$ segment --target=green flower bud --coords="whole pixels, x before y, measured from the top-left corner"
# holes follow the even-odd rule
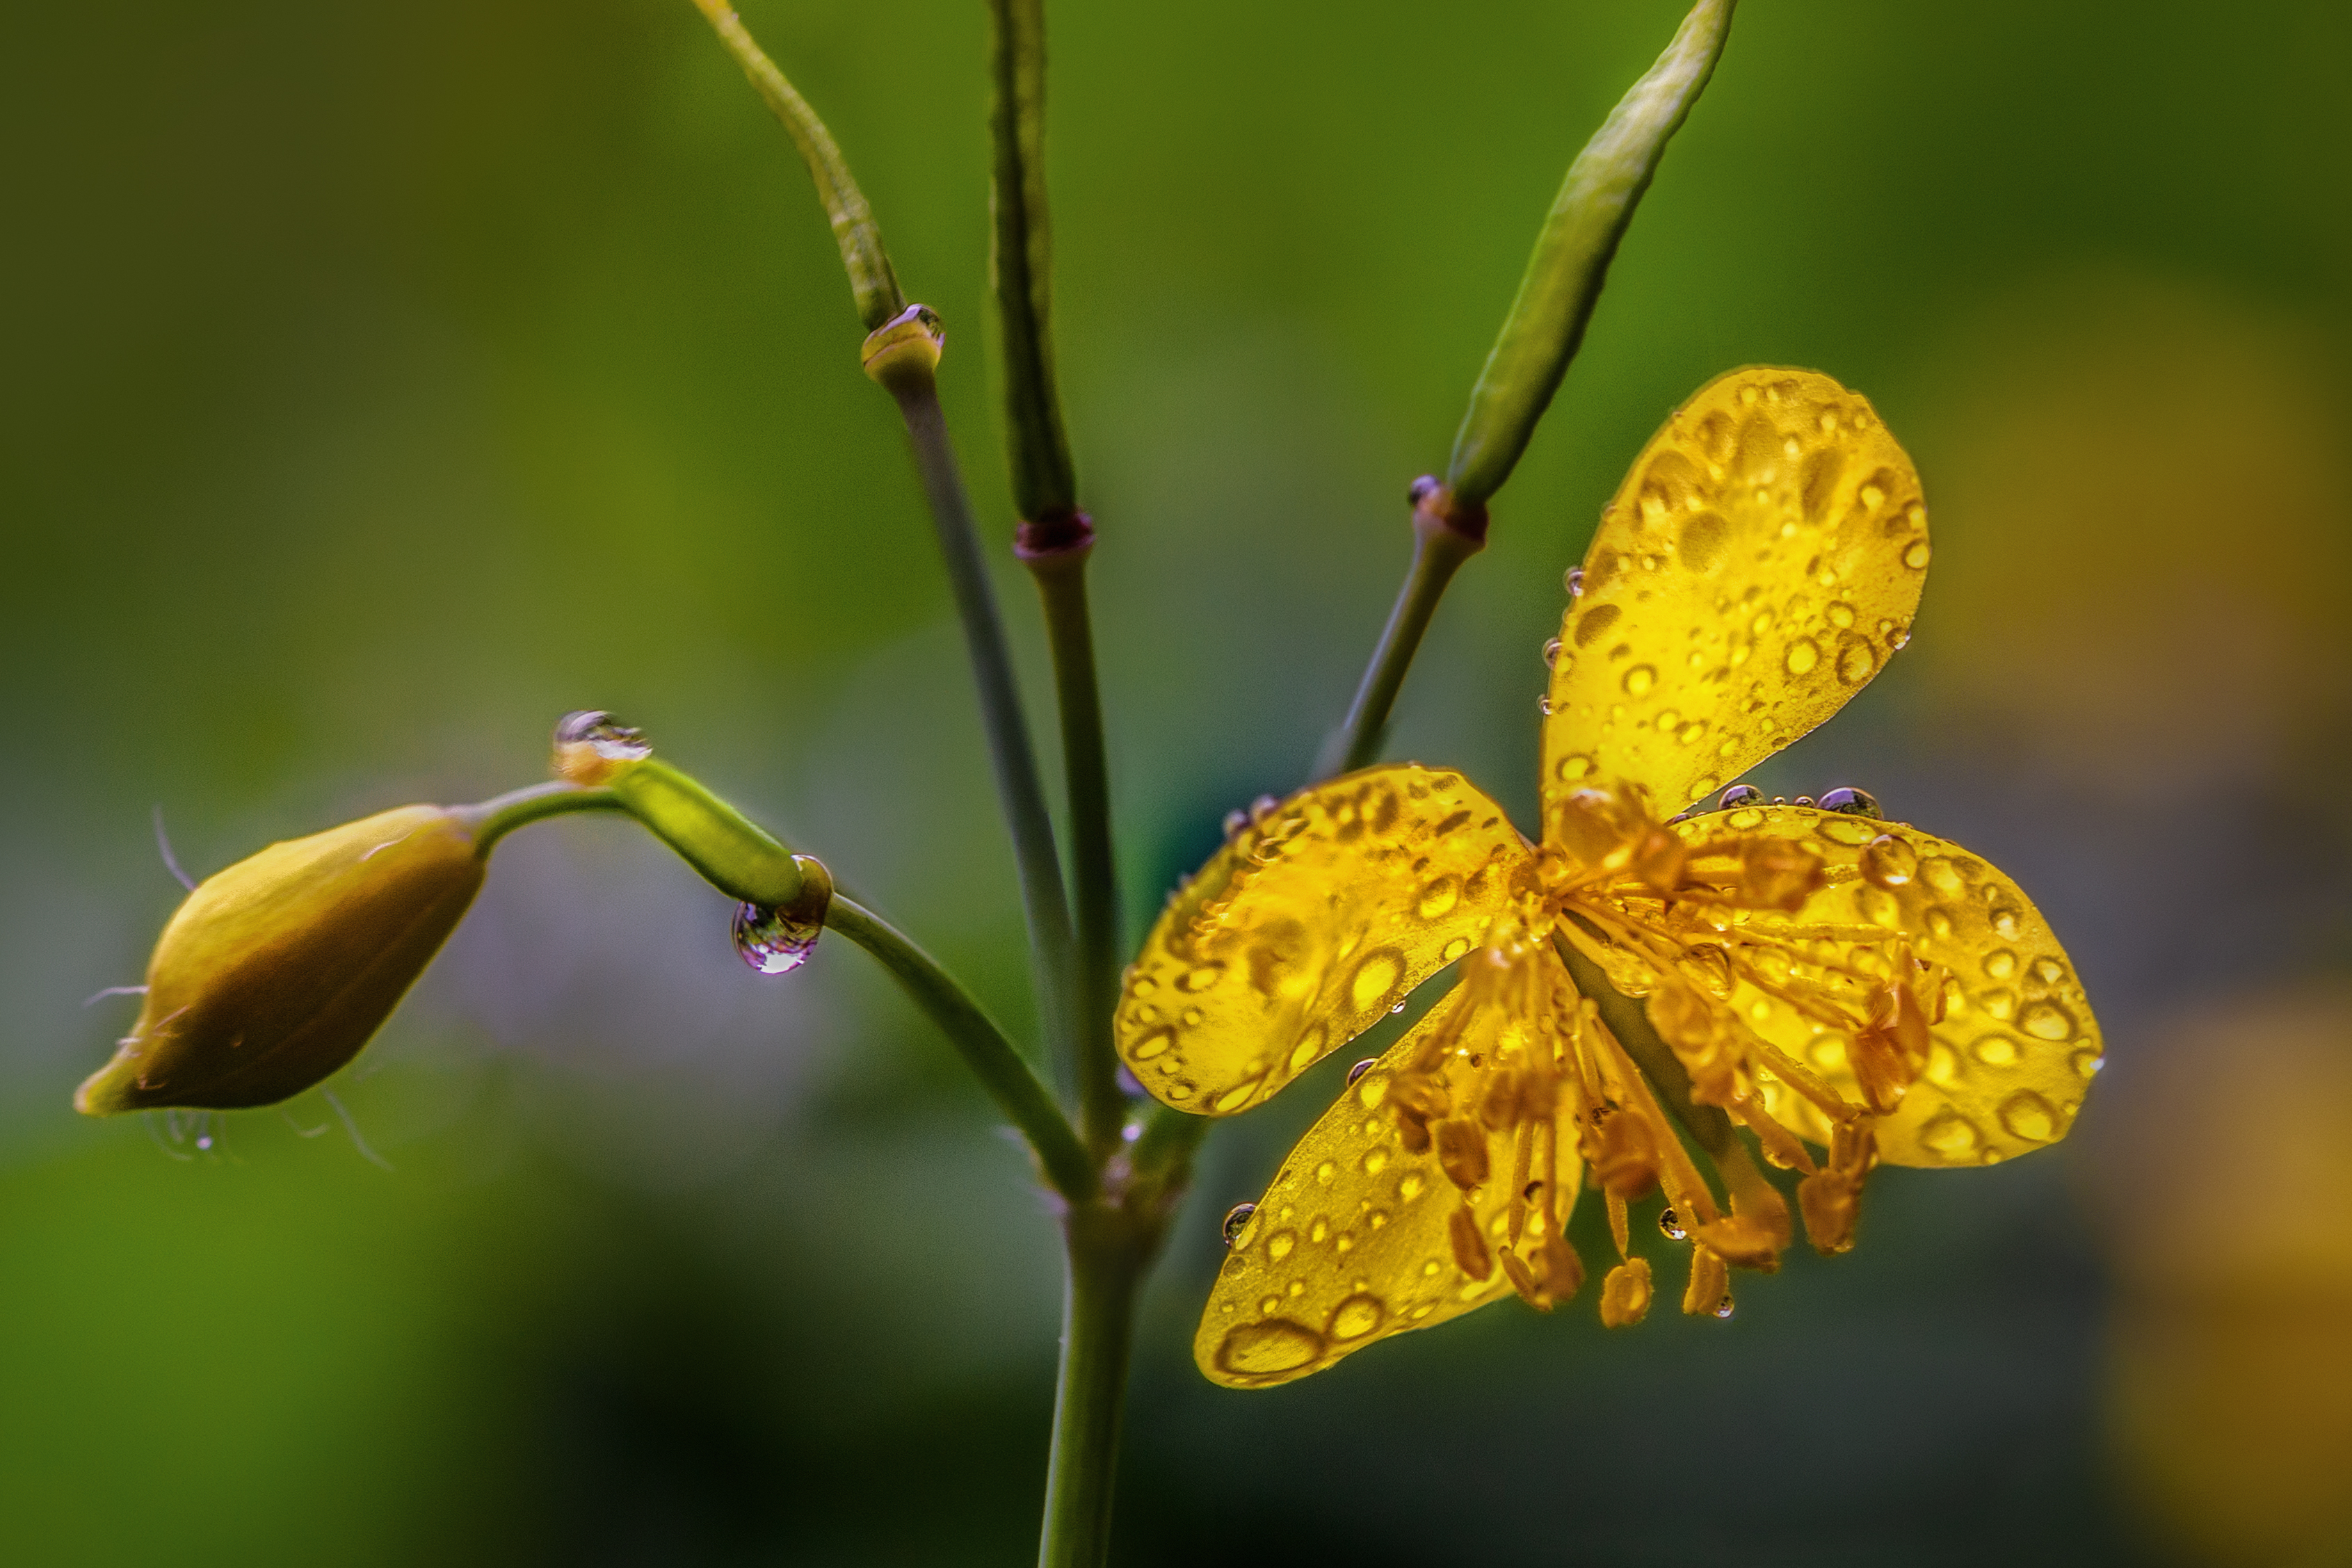
[[[484,857],[466,820],[444,807],[419,805],[387,811],[304,838],[276,843],[200,883],[167,924],[150,963],[144,1007],[114,1058],[78,1089],[75,1108],[90,1116],[157,1107],[229,1109],[273,1104],[316,1085],[354,1058],[431,960],[469,905],[484,877]]]

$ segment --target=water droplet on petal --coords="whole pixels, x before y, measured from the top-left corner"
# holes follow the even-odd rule
[[[1860,859],[1861,868],[1866,879],[1879,887],[1892,889],[1907,885],[1915,879],[1919,861],[1916,851],[1906,841],[1889,835],[1882,835],[1864,848]]]
[[[1795,807],[1812,809],[1817,807],[1817,800],[1811,796],[1800,795],[1793,800],[1792,803]]]
[[[2007,981],[2014,977],[2018,966],[2017,955],[2009,949],[2001,948],[1989,953],[1983,960],[1982,967],[1989,977],[2000,981]]]
[[[1717,803],[1718,809],[1727,810],[1759,805],[1765,800],[1760,790],[1751,785],[1735,784],[1723,790]]]
[[[1555,667],[1561,650],[1560,639],[1553,638],[1547,641],[1543,645],[1541,653],[1544,664],[1548,668]]]
[[[1811,672],[1820,663],[1821,650],[1817,643],[1809,637],[1801,637],[1790,643],[1784,655],[1784,667],[1791,676],[1801,676]]]
[[[1269,1260],[1278,1262],[1286,1258],[1297,1247],[1298,1239],[1296,1231],[1286,1229],[1275,1234],[1267,1239],[1266,1250]]]
[[[1360,1338],[1377,1328],[1386,1314],[1385,1304],[1377,1297],[1366,1292],[1359,1292],[1342,1301],[1335,1310],[1329,1323],[1329,1337],[1333,1340],[1348,1340]]]
[[[1229,842],[1235,839],[1251,822],[1246,811],[1237,809],[1227,813],[1223,821],[1223,837]]]
[[[1350,1066],[1346,1076],[1347,1085],[1353,1086],[1372,1067],[1376,1064],[1377,1059],[1369,1058],[1360,1060]]]
[[[1931,555],[1930,545],[1923,539],[1913,543],[1906,551],[1903,558],[1904,564],[1913,570],[1924,570],[1928,564]]]
[[[1827,811],[1872,818],[1882,818],[1884,813],[1876,798],[1867,791],[1854,787],[1838,787],[1825,792],[1820,799],[1820,807]]]
[[[746,902],[737,908],[731,924],[735,948],[747,965],[762,975],[780,975],[797,969],[807,961],[822,932],[822,924],[793,919],[779,911]]]
[[[1981,1141],[1981,1134],[1975,1124],[1955,1111],[1947,1109],[1929,1120],[1919,1131],[1919,1140],[1928,1149],[1948,1163],[1961,1163],[1974,1156]]]
[[[2020,1025],[2026,1032],[2039,1039],[2055,1042],[2071,1039],[2077,1030],[2074,1016],[2059,1004],[2044,1000],[2028,1005],[2020,1019]]]
[[[1227,1333],[1215,1354],[1219,1369],[1236,1376],[1267,1376],[1295,1371],[1314,1362],[1323,1354],[1325,1343],[1321,1334],[1286,1319],[1270,1318],[1259,1323],[1240,1325]]]
[[[1422,889],[1417,904],[1418,914],[1425,920],[1435,920],[1444,915],[1455,906],[1459,900],[1460,887],[1456,880],[1449,876],[1442,876],[1432,881]]]
[[[1584,590],[1584,571],[1581,566],[1569,568],[1563,576],[1563,585],[1569,597],[1572,600],[1580,596]]]
[[[2021,927],[2021,917],[2017,910],[2012,907],[2003,905],[1993,908],[1988,918],[1996,935],[2007,940],[2016,940]]]
[[[2035,1142],[2049,1142],[2056,1135],[2058,1122],[2057,1113],[2043,1097],[2031,1090],[2023,1090],[2011,1096],[2000,1104],[1999,1114],[2002,1124],[2012,1135]]]
[[[1640,664],[1629,669],[1622,679],[1622,688],[1628,695],[1639,697],[1652,690],[1656,682],[1656,669],[1650,664]]]
[[[1255,1203],[1245,1202],[1236,1205],[1228,1211],[1222,1223],[1223,1239],[1227,1248],[1233,1245],[1255,1211]]]
[[[1675,1209],[1670,1206],[1662,1210],[1658,1218],[1659,1227],[1663,1234],[1671,1239],[1680,1241],[1687,1239],[1688,1231],[1682,1224]]]

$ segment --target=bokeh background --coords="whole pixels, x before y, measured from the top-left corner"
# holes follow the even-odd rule
[[[617,822],[566,821],[510,841],[477,913],[340,1092],[373,1164],[320,1098],[228,1121],[210,1151],[168,1124],[81,1122],[66,1102],[132,1010],[87,995],[132,980],[179,891],[158,861],[151,810],[200,876],[271,841],[408,800],[474,800],[537,778],[557,714],[606,706],[865,890],[1027,1027],[1017,908],[947,599],[891,408],[856,372],[857,331],[827,234],[785,141],[683,0],[129,0],[13,11],[0,78],[9,241],[0,250],[0,674],[12,755],[0,790],[0,1559],[22,1563],[1022,1563],[1032,1555],[1059,1291],[1053,1227],[976,1090],[853,948],[775,981],[735,960],[723,901]],[[1938,551],[1912,649],[1837,722],[1751,777],[1787,795],[1852,781],[2016,874],[2067,939],[2108,1032],[2111,1065],[2065,1146],[1998,1169],[1879,1178],[1858,1252],[1741,1285],[1737,1317],[1601,1332],[1587,1301],[1544,1319],[1510,1303],[1273,1394],[1212,1389],[1187,1355],[1224,1208],[1255,1194],[1328,1086],[1318,1081],[1216,1136],[1144,1315],[1118,1533],[1122,1563],[2335,1563],[2352,1561],[2352,939],[2342,803],[2352,677],[2350,10],[2326,1],[1756,0],[1633,227],[1584,350],[1403,694],[1390,754],[1465,767],[1531,821],[1539,653],[1601,501],[1674,402],[1735,363],[1818,366],[1871,395],[1924,471]],[[1675,26],[1675,0],[1057,5],[1053,119],[1063,379],[1088,502],[1129,907],[1139,927],[1238,803],[1295,784],[1343,705],[1406,556],[1405,483],[1443,460],[1465,397],[1567,159]],[[1028,587],[1010,563],[985,297],[984,11],[971,0],[748,0],[745,16],[832,122],[877,207],[904,278],[950,323],[946,389],[1030,678],[1043,674]]]

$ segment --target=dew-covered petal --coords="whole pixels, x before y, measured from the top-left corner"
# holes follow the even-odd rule
[[[1879,1158],[1892,1164],[1924,1166],[1978,1166],[2031,1152],[2065,1136],[2101,1061],[2101,1034],[2069,957],[2028,897],[2000,871],[1956,845],[1907,825],[1793,807],[1750,807],[1693,817],[1675,828],[1695,845],[1767,833],[1795,841],[1823,859],[1824,883],[1797,912],[1738,911],[1724,938],[1741,970],[1728,1000],[1738,1019],[1854,1104],[1863,1099],[1850,1060],[1854,1034],[1807,1013],[1828,1009],[1866,1021],[1874,1010],[1873,992],[1895,975],[1903,947],[1941,977],[1942,1019],[1930,1023],[1925,1063],[1892,1113],[1874,1124]],[[1787,1083],[1767,1077],[1759,1083],[1771,1114],[1817,1144],[1829,1143],[1829,1123]],[[1702,875],[1717,859],[1696,854],[1692,862]],[[1937,997],[1921,997],[1931,1017]]]
[[[1496,803],[1454,773],[1403,765],[1365,770],[1304,789],[1244,827],[1169,904],[1127,976],[1114,1024],[1118,1051],[1139,1082],[1158,1099],[1185,1111],[1223,1115],[1250,1108],[1399,1006],[1414,988],[1477,945],[1532,863],[1523,841]]]
[[[1602,518],[1583,566],[1582,591],[1564,617],[1549,695],[1542,780],[1547,836],[1555,801],[1593,775],[1622,775],[1648,789],[1662,813],[1708,794],[1828,718],[1907,641],[1929,554],[1924,506],[1915,469],[1864,399],[1814,371],[1753,368],[1723,375],[1697,392],[1645,446]]]
[[[1525,1132],[1491,1131],[1486,1145],[1487,1180],[1465,1193],[1446,1173],[1440,1139],[1406,1139],[1389,1090],[1443,1030],[1464,1030],[1464,1039],[1447,1059],[1441,1092],[1457,1128],[1485,1097],[1496,1068],[1498,1042],[1552,1044],[1551,1026],[1519,1017],[1476,1017],[1468,988],[1458,986],[1335,1102],[1293,1150],[1231,1246],[1195,1335],[1195,1360],[1209,1379],[1233,1387],[1264,1387],[1309,1375],[1381,1338],[1437,1324],[1515,1292],[1500,1254],[1509,1245],[1529,1264],[1541,1255],[1541,1205],[1528,1202],[1515,1150]],[[1551,1211],[1563,1222],[1577,1195],[1580,1166],[1575,1149],[1572,1097],[1564,1093],[1548,1129],[1552,1171],[1531,1166],[1527,1180],[1554,1181]],[[1515,1199],[1521,1223],[1511,1231]]]

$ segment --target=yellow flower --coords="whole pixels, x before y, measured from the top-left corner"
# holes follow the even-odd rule
[[[240,1108],[276,1103],[317,1084],[354,1057],[424,969],[464,914],[484,879],[484,855],[472,828],[459,814],[440,806],[412,806],[375,815],[301,839],[278,842],[209,878],[192,892],[167,925],[151,958],[143,1009],[112,1059],[77,1090],[76,1107],[92,1116],[157,1107]]]
[[[1602,519],[1563,624],[1545,710],[1540,842],[1528,843],[1495,803],[1456,774],[1402,764],[1340,777],[1259,812],[1171,903],[1127,978],[1116,1022],[1120,1052],[1142,1084],[1167,1104],[1212,1116],[1244,1112],[1393,1010],[1441,967],[1461,963],[1458,985],[1382,1058],[1360,1069],[1236,1231],[1195,1342],[1203,1373],[1237,1387],[1287,1382],[1387,1335],[1439,1322],[1514,1291],[1545,1310],[1579,1289],[1581,1267],[1560,1234],[1589,1167],[1624,1258],[1627,1203],[1661,1186],[1693,1252],[1684,1311],[1727,1312],[1727,1266],[1771,1270],[1792,1236],[1786,1205],[1718,1115],[1748,1128],[1769,1161],[1806,1173],[1798,1194],[1810,1240],[1826,1253],[1851,1246],[1863,1182],[1874,1164],[1974,1167],[2063,1138],[2101,1057],[2096,1027],[2064,954],[2025,895],[1998,870],[1944,840],[1879,817],[1865,795],[1785,806],[1737,789],[1713,808],[1665,820],[1828,718],[1906,642],[1930,551],[1915,470],[1864,399],[1813,372],[1748,369],[1706,386],[1647,445]],[[1612,1030],[1570,977],[1571,963],[1642,1001],[1656,1042]],[[1599,1310],[1612,1326],[1640,1321],[1653,1295],[1648,1263],[1630,1257],[1603,1283]],[[1695,1160],[1675,1124],[1722,1135]]]

